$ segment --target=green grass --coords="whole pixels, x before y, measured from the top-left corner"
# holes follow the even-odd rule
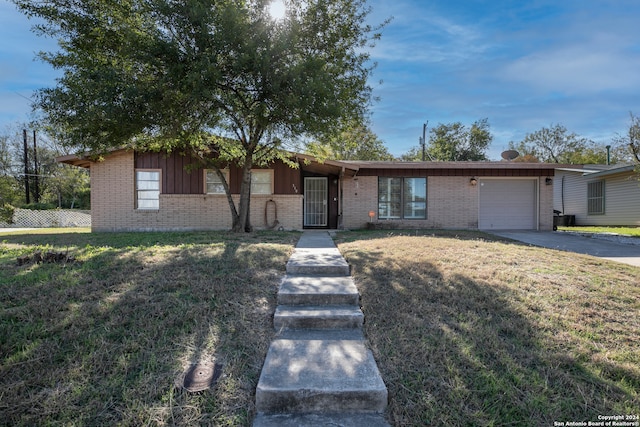
[[[521,245],[476,232],[341,232],[338,236],[339,248],[352,266],[365,316],[365,333],[389,391],[388,419],[395,426],[443,426],[554,425],[554,421],[597,421],[600,414],[640,414],[640,269],[591,257]]]
[[[41,425],[250,425],[254,413],[255,387],[273,331],[271,319],[280,275],[299,235],[295,233],[260,233],[245,235],[225,233],[134,233],[90,234],[83,230],[72,233],[50,230],[0,236],[0,424],[24,426]],[[213,358],[223,364],[223,376],[209,392],[189,393],[174,385],[177,377],[189,364]],[[17,265],[16,258],[39,250],[67,252],[78,260],[74,263]]]
[[[621,235],[625,236],[640,237],[640,227],[617,227],[613,226],[609,227],[585,226],[570,226],[572,227],[560,226],[557,230],[574,232],[595,233],[612,233]]]
[[[299,233],[112,233],[46,231],[0,235],[0,425],[123,425],[198,425],[237,426],[250,425],[255,414],[255,387],[273,331],[272,320],[280,277]],[[388,419],[393,426],[459,426],[553,425],[554,421],[597,421],[597,415],[639,414],[640,399],[640,269],[587,256],[525,246],[478,232],[432,231],[378,231],[337,233],[338,246],[351,264],[365,315],[365,333],[389,391]],[[175,386],[176,377],[191,363],[213,357],[224,365],[220,382],[210,390],[191,394]],[[39,250],[66,251],[77,259],[76,263],[17,265],[16,258]]]

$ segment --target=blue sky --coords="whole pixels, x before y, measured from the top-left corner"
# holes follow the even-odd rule
[[[369,0],[373,10],[371,22],[380,22],[388,17],[394,17],[370,55],[378,64],[373,80],[375,95],[382,99],[373,108],[372,128],[393,154],[398,155],[417,145],[423,124],[428,120],[429,128],[441,123],[461,122],[468,125],[478,119],[487,118],[494,138],[488,157],[497,160],[510,141],[520,141],[526,134],[557,123],[580,135],[601,143],[608,143],[615,134],[624,132],[629,123],[629,111],[640,115],[640,5],[637,0],[530,1],[484,0]],[[31,22],[17,12],[14,5],[6,0],[0,0],[0,129],[11,123],[28,120],[30,108],[28,99],[35,89],[53,85],[56,74],[49,66],[34,59],[36,51],[56,48],[53,41],[37,37],[30,32]]]

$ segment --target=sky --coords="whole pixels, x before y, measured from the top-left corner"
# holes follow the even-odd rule
[[[468,126],[480,119],[488,119],[493,139],[488,155],[491,160],[498,160],[510,141],[519,142],[529,133],[557,124],[565,126],[569,131],[604,145],[629,128],[630,112],[640,116],[640,4],[638,0],[437,0],[369,0],[372,12],[369,18],[373,24],[392,18],[382,31],[382,37],[370,51],[371,59],[377,63],[371,81],[375,96],[381,98],[372,107],[372,129],[394,155],[399,156],[418,144],[424,124],[430,129],[440,124],[460,122]],[[55,85],[58,72],[35,58],[37,51],[55,49],[56,41],[36,36],[30,30],[32,22],[18,12],[11,2],[0,0],[0,131],[9,125],[30,120],[30,99],[36,89]]]

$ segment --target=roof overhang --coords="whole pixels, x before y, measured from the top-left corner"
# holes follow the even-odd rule
[[[638,165],[627,165],[620,167],[616,167],[609,169],[600,171],[590,172],[585,172],[585,176],[596,178],[597,177],[601,177],[606,176],[623,173],[628,173],[633,172],[637,169]]]
[[[84,156],[71,155],[62,156],[56,157],[56,162],[63,163],[75,166],[84,168],[89,169],[93,161],[88,158]]]
[[[68,155],[56,157],[56,161],[62,163],[84,168],[89,169],[93,163],[101,162],[105,157],[122,152],[129,151],[130,149],[119,148],[102,154],[94,154],[88,153],[72,155]]]
[[[302,170],[320,174],[344,176],[350,177],[355,176],[360,168],[357,164],[350,162],[330,160],[320,160],[312,156],[303,154],[293,154],[298,161]]]
[[[571,165],[563,165],[547,163],[533,163],[517,162],[495,161],[452,161],[454,162],[442,161],[412,162],[391,161],[344,161],[343,163],[357,165],[359,170],[370,169],[388,169],[405,170],[414,169],[423,170],[452,169],[462,170],[467,169],[479,170],[486,169],[505,169],[509,170],[522,169],[554,170],[560,167],[566,167]]]

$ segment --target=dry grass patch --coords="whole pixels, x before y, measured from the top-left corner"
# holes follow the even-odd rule
[[[272,317],[279,280],[299,233],[260,233],[245,235],[222,233],[119,233],[109,234],[10,234],[0,239],[0,424],[32,426],[37,425],[249,425],[254,413],[255,389],[266,351],[273,335]],[[189,393],[173,385],[176,378],[187,365],[212,358],[223,363],[223,374],[216,386],[207,392]],[[80,262],[72,264],[33,264],[17,266],[16,258],[46,250],[67,251]]]
[[[339,248],[353,268],[365,315],[365,332],[389,390],[389,419],[395,426],[450,425],[553,425],[554,421],[598,421],[598,415],[640,414],[640,269],[587,256],[526,246],[473,232],[351,232],[338,234]]]

